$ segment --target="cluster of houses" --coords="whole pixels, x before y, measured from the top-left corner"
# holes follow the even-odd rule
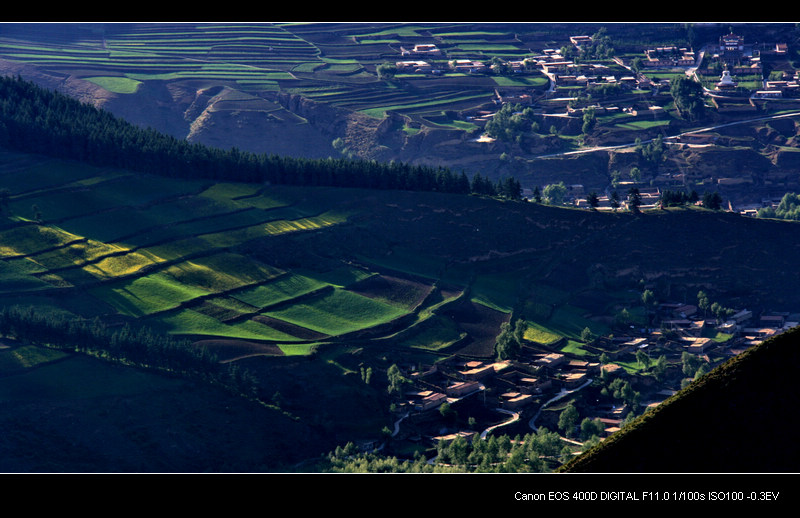
[[[763,342],[764,340],[800,324],[795,320],[791,318],[789,313],[766,313],[755,318],[751,310],[743,309],[739,310],[723,320],[703,318],[699,317],[698,308],[692,305],[677,305],[673,307],[662,305],[662,309],[671,310],[673,317],[662,320],[662,328],[679,331],[687,351],[699,354],[704,354],[712,347],[719,347],[721,343],[707,337],[711,328],[717,333],[731,337],[722,344],[730,353],[737,354],[743,350]]]
[[[617,362],[634,357],[638,351],[650,352],[651,348],[660,347],[658,355],[667,350],[675,362],[685,352],[702,357],[708,362],[710,352],[720,356],[735,355],[784,330],[797,326],[798,322],[785,313],[766,313],[756,318],[751,311],[743,309],[724,319],[704,318],[697,306],[683,303],[663,303],[657,308],[661,319],[659,329],[639,329],[634,336],[602,337],[598,345],[607,352],[608,361],[586,361],[559,352],[559,343],[544,347],[528,343],[515,361],[487,361],[452,358],[421,370],[409,369],[413,388],[404,393],[405,409],[417,415],[436,410],[444,404],[454,404],[466,398],[478,398],[480,403],[511,415],[519,415],[528,408],[538,408],[543,402],[566,392],[581,389],[602,375],[607,380],[633,376]],[[593,415],[605,424],[605,437],[617,431],[624,416],[629,411],[624,403],[599,405]],[[645,396],[644,406],[655,406],[676,392],[677,387],[652,386]],[[477,432],[471,430],[430,437],[435,441]]]
[[[503,64],[514,73],[522,73],[529,70],[537,70],[549,76],[561,86],[590,86],[597,83],[633,85],[639,85],[634,75],[616,77],[609,72],[609,67],[600,63],[579,63],[561,56],[560,51],[555,49],[545,49],[539,54],[518,60],[509,60]],[[438,60],[445,55],[435,44],[418,44],[411,48],[401,47],[401,59],[394,64],[399,72],[410,73],[442,74],[448,71],[471,74],[491,72],[491,66],[483,61],[471,59],[453,59],[443,62]],[[592,40],[590,36],[572,36],[571,41],[577,46],[587,40]]]
[[[626,371],[618,365],[572,359],[563,354],[552,352],[528,352],[525,357],[513,362],[503,361],[499,362],[455,359],[437,365],[423,372],[411,373],[414,389],[405,392],[407,410],[420,414],[429,411],[435,411],[445,403],[454,404],[465,398],[479,398],[482,405],[495,408],[512,416],[517,416],[536,403],[565,391],[576,390],[589,383],[604,371],[610,376],[627,376]],[[605,437],[618,430],[626,409],[624,405],[613,405],[606,408],[596,408],[596,415],[605,425]],[[477,432],[473,430],[463,430],[429,437],[435,443],[442,439],[451,440],[460,435],[470,440]],[[662,395],[661,401],[672,393]]]
[[[408,408],[421,412],[434,409],[446,402],[451,404],[463,398],[478,395],[485,398],[485,392],[488,387],[494,388],[493,403],[499,408],[512,411],[522,409],[542,395],[552,390],[556,392],[562,388],[571,389],[576,388],[598,374],[601,366],[597,363],[569,360],[564,354],[550,353],[529,354],[525,360],[513,362],[507,361],[489,361],[453,359],[436,365],[424,371],[413,372],[411,376],[415,389],[405,393]],[[521,365],[525,365],[525,370],[519,370]]]
[[[578,88],[586,88],[599,85],[619,85],[631,88],[650,89],[666,87],[669,80],[653,82],[644,74],[631,73],[627,74],[612,73],[609,67],[601,63],[579,62],[563,57],[559,49],[544,49],[539,53],[520,60],[509,61],[503,64],[515,73],[536,70],[548,76],[554,86]],[[736,77],[762,76],[761,56],[765,54],[786,54],[788,49],[785,43],[755,46],[746,44],[742,36],[732,33],[721,36],[718,44],[709,46],[705,51],[726,67],[712,92],[724,93],[735,92],[737,85]],[[469,59],[455,59],[440,61],[446,54],[434,44],[417,44],[410,48],[401,47],[402,60],[396,62],[397,71],[409,73],[443,74],[449,71],[470,74],[491,72],[491,65],[479,60]],[[687,69],[698,64],[698,56],[692,49],[674,46],[662,46],[645,50],[642,65],[648,69]],[[761,99],[792,98],[800,96],[800,84],[796,73],[795,76],[765,82],[764,87],[753,93],[753,97]],[[591,36],[570,36],[570,42],[577,47],[592,40]]]
[[[631,188],[635,186],[639,190],[640,210],[644,210],[658,208],[661,201],[661,189],[656,186],[640,186],[634,182],[628,181],[624,181],[617,184],[617,190],[619,194],[618,201],[619,205],[615,207],[612,199],[606,194],[601,194],[597,196],[597,205],[595,209],[601,211],[628,210],[628,203],[627,194]],[[567,198],[572,201],[573,205],[579,208],[588,208],[590,207],[584,186],[579,184],[567,186]],[[526,190],[523,194],[527,194]]]
[[[646,61],[642,62],[644,66],[649,67],[667,68],[676,67],[690,67],[696,64],[696,56],[693,50],[685,48],[681,48],[673,46],[668,46],[664,47],[658,47],[645,50]]]
[[[768,208],[777,209],[781,201],[783,196],[775,196],[771,197],[762,198],[760,202],[747,203],[738,205],[735,210],[739,214],[752,217],[757,217],[759,211],[763,208]]]
[[[395,65],[398,71],[405,73],[442,74],[448,71],[471,74],[489,72],[492,67],[483,61],[470,59],[452,59],[445,62],[432,60],[443,57],[443,53],[435,44],[419,44],[409,49],[401,47],[401,55],[404,59],[396,62]],[[513,72],[518,73],[525,70],[529,63],[524,60],[513,60],[505,63]]]

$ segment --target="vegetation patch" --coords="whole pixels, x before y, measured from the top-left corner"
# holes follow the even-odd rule
[[[432,285],[418,282],[408,279],[387,275],[374,275],[349,286],[348,289],[353,292],[381,302],[399,306],[409,310],[419,305],[433,289]]]
[[[164,311],[178,307],[180,304],[200,296],[209,295],[208,291],[191,285],[183,284],[170,275],[158,272],[130,280],[117,282],[90,289],[90,293],[110,305],[121,314],[138,317]]]
[[[234,361],[242,357],[261,356],[281,356],[284,354],[279,346],[272,344],[267,344],[253,341],[233,339],[218,338],[216,339],[205,339],[199,340],[193,343],[194,347],[204,348],[214,355],[222,362],[227,362]]]
[[[507,274],[479,275],[475,280],[470,287],[470,293],[473,301],[487,306],[498,311],[509,313],[511,312],[518,299],[517,295],[519,291],[519,275],[515,273]]]
[[[275,311],[267,311],[265,315],[329,335],[339,335],[371,327],[388,322],[406,313],[404,309],[387,304],[338,288],[321,295]]]
[[[209,292],[223,292],[249,285],[267,281],[282,273],[278,269],[264,265],[243,256],[231,253],[219,253],[178,263],[162,270],[164,274],[173,278],[181,284],[190,285]]]
[[[460,351],[463,354],[481,357],[490,357],[494,355],[495,342],[501,331],[501,325],[509,321],[510,315],[467,300],[461,300],[442,309],[441,314],[452,319],[458,323],[460,329],[467,333],[468,337]]]
[[[127,77],[107,76],[99,76],[95,77],[85,77],[84,79],[93,83],[111,92],[123,94],[131,94],[136,92],[141,84],[141,82]]]
[[[524,332],[524,339],[544,345],[549,345],[554,343],[561,339],[563,336],[550,330],[541,324],[533,322],[526,322],[527,325]]]
[[[400,344],[404,346],[426,350],[437,351],[443,350],[465,338],[467,334],[453,319],[446,316],[435,315],[414,327],[412,332],[401,340]]]
[[[261,322],[254,320],[248,320],[240,322],[225,323],[212,316],[206,315],[196,310],[187,308],[163,314],[150,319],[153,325],[175,335],[206,336],[237,338],[249,340],[265,340],[281,342],[289,342],[298,340],[298,338],[280,331]]]
[[[29,345],[22,345],[0,349],[0,374],[5,375],[40,366],[52,362],[65,358],[69,355],[62,351]]]
[[[325,282],[319,281],[303,275],[293,274],[288,274],[265,283],[235,292],[231,296],[254,307],[263,308],[277,304],[315,291],[329,285]]]

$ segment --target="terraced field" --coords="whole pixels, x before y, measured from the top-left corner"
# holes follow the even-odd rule
[[[424,259],[390,265],[368,260],[358,263],[315,264],[307,260],[294,266],[270,259],[273,245],[293,249],[301,235],[311,239],[335,227],[346,226],[360,213],[343,209],[335,198],[304,199],[302,191],[248,184],[183,181],[87,167],[75,167],[67,163],[6,153],[0,157],[0,188],[7,189],[8,201],[0,228],[0,304],[36,305],[74,314],[79,318],[99,318],[111,321],[138,320],[166,332],[225,347],[224,358],[247,354],[310,354],[320,344],[388,340],[405,348],[431,350],[468,345],[475,354],[491,355],[499,325],[510,317],[510,304],[502,286],[492,279],[478,281],[470,298],[463,298],[466,282],[440,286],[435,277],[425,278]],[[430,324],[449,317],[451,323],[440,330]]]
[[[207,85],[223,84],[255,97],[244,100],[257,101],[264,92],[285,91],[335,106],[365,113],[380,118],[389,110],[401,112],[423,123],[427,116],[438,117],[443,111],[475,107],[492,100],[496,86],[508,83],[506,78],[447,72],[440,75],[402,74],[403,85],[377,77],[376,66],[401,60],[401,47],[424,41],[435,41],[447,54],[438,59],[446,70],[446,59],[522,59],[532,52],[529,45],[519,40],[511,28],[498,25],[495,30],[465,31],[460,25],[434,24],[429,25],[336,23],[268,23],[256,24],[170,23],[149,24],[121,23],[88,25],[58,37],[60,28],[50,29],[51,38],[43,38],[41,25],[25,24],[0,28],[0,58],[29,64],[60,74],[68,74],[88,80],[116,93],[134,93],[144,82],[198,80]],[[248,108],[276,112],[279,118],[281,109],[249,103]]]

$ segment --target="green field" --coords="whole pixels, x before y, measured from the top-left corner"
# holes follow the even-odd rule
[[[292,251],[295,239],[324,239],[328,231],[347,225],[358,213],[339,210],[336,199],[323,196],[301,201],[296,190],[226,182],[214,183],[176,180],[83,167],[31,157],[26,165],[12,173],[0,174],[0,185],[12,194],[0,232],[0,292],[7,296],[3,303],[24,305],[26,300],[37,300],[37,306],[73,313],[79,318],[135,318],[173,335],[272,342],[293,354],[312,354],[320,343],[365,330],[381,335],[398,331],[383,326],[408,315],[410,323],[426,319],[457,292],[439,293],[424,306],[440,270],[428,258],[398,253],[386,262],[368,259],[361,266],[340,262],[318,264],[310,257],[293,266],[274,259]],[[493,278],[476,283],[476,296],[485,304],[509,312],[511,299],[503,295],[503,286],[492,286]],[[454,322],[445,336],[417,332],[413,347],[436,350],[465,335]],[[33,204],[42,213],[34,220],[23,216]],[[17,155],[3,154],[7,165],[19,159]],[[423,315],[413,317],[418,308]]]
[[[39,36],[44,26],[30,23],[16,28],[22,39],[0,35],[0,57],[61,73],[72,74],[120,95],[134,94],[150,81],[198,81],[209,85],[223,83],[234,86],[241,101],[250,94],[248,109],[265,110],[279,119],[293,116],[277,104],[267,105],[258,95],[265,92],[284,91],[379,118],[390,110],[404,113],[420,121],[431,111],[474,108],[492,100],[496,86],[523,86],[538,89],[547,87],[547,79],[538,73],[524,78],[502,77],[463,77],[463,81],[451,73],[437,79],[408,73],[398,77],[411,88],[378,78],[375,66],[400,60],[399,45],[411,45],[422,37],[438,39],[448,52],[438,60],[444,63],[451,58],[492,59],[521,59],[531,54],[531,48],[517,38],[513,28],[493,31],[465,31],[457,24],[353,24],[249,23],[108,24],[103,30],[85,32],[64,41],[44,40]],[[241,109],[243,105],[225,101],[217,105],[217,109]],[[24,43],[25,37],[38,43]]]
[[[294,304],[284,309],[265,312],[269,316],[329,335],[341,335],[385,323],[406,313],[403,309],[383,303],[340,289],[329,292],[300,303]]]

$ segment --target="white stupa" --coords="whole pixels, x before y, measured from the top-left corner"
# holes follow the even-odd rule
[[[730,75],[730,71],[726,69],[723,72],[719,82],[715,85],[717,90],[722,90],[726,89],[735,88],[737,84]]]

